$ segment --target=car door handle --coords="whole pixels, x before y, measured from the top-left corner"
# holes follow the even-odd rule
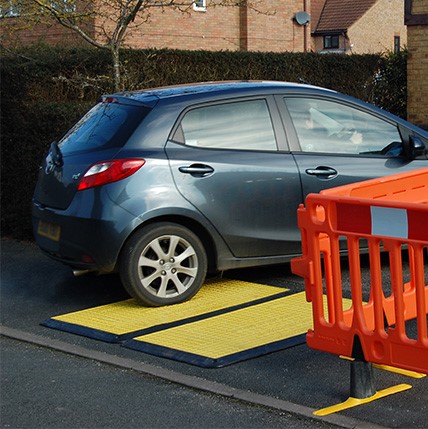
[[[191,164],[193,165],[179,167],[179,171],[186,174],[190,174],[193,176],[200,177],[204,177],[214,172],[213,168],[207,165],[201,164]]]
[[[320,176],[324,178],[329,178],[338,174],[336,170],[330,167],[320,166],[313,169],[307,169],[305,170],[306,174],[311,175]]]

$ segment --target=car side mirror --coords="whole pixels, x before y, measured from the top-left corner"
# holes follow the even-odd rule
[[[420,156],[425,154],[427,149],[424,143],[420,137],[416,135],[410,135],[409,137],[408,144],[405,145],[405,149],[406,157],[410,160],[414,159]]]

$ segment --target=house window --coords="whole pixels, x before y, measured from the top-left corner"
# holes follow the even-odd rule
[[[193,2],[193,9],[196,11],[206,11],[206,0],[198,0]]]
[[[20,9],[16,1],[12,0],[8,0],[0,3],[0,17],[12,17],[19,16],[20,14]]]
[[[338,49],[339,47],[339,35],[328,35],[324,36],[324,49]]]
[[[399,53],[400,51],[400,36],[394,36],[394,53]]]

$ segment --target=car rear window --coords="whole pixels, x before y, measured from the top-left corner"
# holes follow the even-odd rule
[[[142,106],[120,104],[116,102],[101,102],[95,106],[78,122],[70,130],[62,139],[59,143],[62,154],[99,150],[123,146],[150,110],[148,107]]]

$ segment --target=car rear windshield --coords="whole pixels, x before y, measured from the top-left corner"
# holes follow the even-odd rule
[[[116,102],[101,102],[92,108],[63,138],[59,143],[62,154],[99,150],[123,146],[150,110],[148,107],[142,106],[120,104]]]

